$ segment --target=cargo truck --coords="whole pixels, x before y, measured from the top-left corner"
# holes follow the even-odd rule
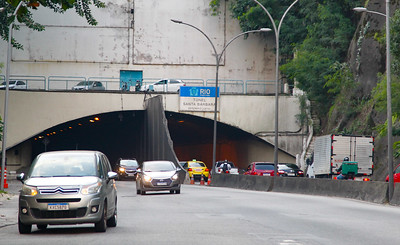
[[[316,137],[315,139],[313,157],[307,161],[307,172],[306,176],[312,178],[335,178],[339,173],[337,171],[342,164],[345,157],[349,157],[349,161],[357,162],[358,168],[357,179],[368,178],[373,174],[374,160],[374,138],[370,136],[338,135],[332,134]]]

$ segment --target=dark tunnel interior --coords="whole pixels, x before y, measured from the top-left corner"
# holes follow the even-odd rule
[[[106,154],[113,166],[119,158],[137,158],[139,162],[144,159],[140,159],[141,145],[141,130],[143,130],[144,115],[144,111],[119,111],[89,116],[64,123],[44,131],[31,139],[32,143],[32,159],[40,153],[45,151],[66,150],[97,150]],[[213,120],[186,114],[171,112],[166,111],[165,115],[168,122],[168,127],[177,157],[180,161],[185,161],[193,159],[204,161],[208,167],[212,167]],[[258,138],[237,128],[221,123],[217,123],[217,160],[227,159],[235,162],[240,158],[240,154],[246,153],[238,151],[238,143],[248,140],[259,140]]]

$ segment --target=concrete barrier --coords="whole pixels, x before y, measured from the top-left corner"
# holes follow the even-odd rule
[[[388,183],[375,181],[371,182],[324,179],[297,178],[283,177],[276,177],[273,182],[273,177],[253,176],[243,175],[215,174],[212,178],[212,186],[233,188],[249,190],[264,191],[269,191],[313,195],[330,196],[356,199],[359,200],[376,203],[388,203]],[[396,202],[400,204],[400,186],[396,193]]]

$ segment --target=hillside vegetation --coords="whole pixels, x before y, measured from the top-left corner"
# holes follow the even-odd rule
[[[385,13],[385,2],[377,0],[362,1],[352,0],[301,0],[289,11],[283,22],[280,34],[280,68],[283,78],[293,85],[296,80],[296,86],[305,92],[305,96],[311,103],[311,108],[306,108],[319,118],[318,124],[312,126],[319,135],[334,133],[340,134],[371,135],[376,137],[375,150],[375,171],[374,178],[381,180],[386,176],[387,147],[386,142],[386,63],[385,18],[379,15],[353,12],[354,7],[366,7],[370,10]],[[400,142],[397,138],[400,134],[400,96],[396,96],[400,91],[400,19],[399,0],[391,1],[391,31],[392,77],[392,103],[394,146],[394,154],[397,159],[400,155]],[[238,20],[243,31],[268,27],[272,28],[270,21],[264,10],[252,0],[230,0],[228,6],[232,13],[232,17]],[[266,8],[279,26],[280,19],[285,11],[295,0],[258,0]],[[213,0],[209,4],[218,15],[220,0]],[[306,117],[299,115],[304,121]]]

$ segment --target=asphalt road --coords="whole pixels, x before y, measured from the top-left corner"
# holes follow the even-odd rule
[[[13,197],[9,200],[2,200],[0,207],[0,216],[14,222],[0,227],[0,244],[58,244],[173,244],[199,244],[203,245],[226,244],[232,245],[247,244],[255,245],[276,244],[284,245],[303,244],[400,244],[399,229],[400,207],[367,203],[354,200],[280,193],[250,191],[194,185],[183,185],[181,194],[169,194],[169,192],[151,192],[144,196],[136,195],[134,181],[118,181],[118,224],[116,228],[108,228],[106,233],[95,233],[92,224],[69,226],[51,226],[46,230],[40,231],[34,226],[31,234],[19,235],[16,222],[18,196]]]

